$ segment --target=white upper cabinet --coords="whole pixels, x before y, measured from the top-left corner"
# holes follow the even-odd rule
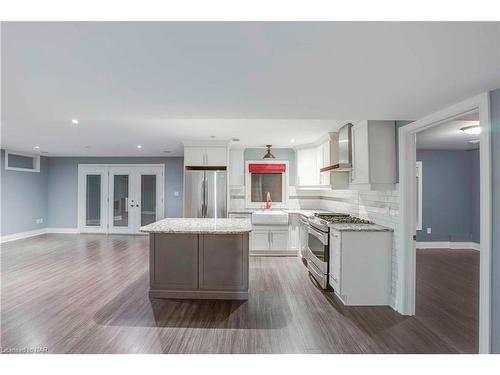
[[[229,163],[228,167],[229,183],[230,186],[244,186],[245,184],[244,149],[231,149],[229,152]]]
[[[310,147],[298,149],[296,153],[297,169],[297,177],[296,182],[297,186],[302,187],[309,187],[318,186],[320,182],[318,160],[318,152],[317,147]]]
[[[184,147],[184,164],[187,166],[227,166],[227,149],[224,147]]]
[[[331,141],[327,140],[321,144],[318,148],[318,159],[319,169],[326,167],[328,167],[331,163],[330,151],[331,147]],[[330,173],[323,173],[319,172],[319,184],[322,186],[326,186],[330,185]]]
[[[395,139],[395,121],[362,121],[352,126],[352,157],[351,188],[356,189],[379,190],[393,189],[396,182],[396,162]]]

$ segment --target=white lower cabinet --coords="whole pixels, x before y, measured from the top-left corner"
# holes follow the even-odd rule
[[[250,251],[252,255],[296,255],[296,250],[290,250],[289,245],[289,236],[288,225],[274,225],[270,226],[264,225],[254,225],[251,234],[251,247]]]
[[[289,249],[298,252],[300,248],[300,221],[299,214],[289,214],[289,226],[288,230],[289,236]]]
[[[337,295],[345,305],[390,305],[390,300],[392,273],[391,267],[392,231],[338,231],[330,229],[329,283]]]

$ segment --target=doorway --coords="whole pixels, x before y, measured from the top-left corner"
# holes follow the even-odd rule
[[[397,312],[407,315],[415,315],[416,285],[416,225],[417,211],[416,167],[416,143],[417,133],[433,127],[438,126],[474,113],[479,113],[479,120],[481,128],[479,157],[480,161],[480,230],[479,275],[479,323],[478,344],[480,353],[490,353],[491,291],[491,245],[492,239],[491,216],[491,131],[489,101],[489,94],[485,93],[444,109],[400,128],[399,133],[399,187],[400,199],[399,222],[399,232],[397,248],[398,270],[396,305]],[[425,164],[423,168],[425,174]]]
[[[93,165],[79,164],[78,199],[78,228],[81,233],[139,234],[139,228],[163,218],[164,212],[164,165]]]
[[[478,353],[479,268],[480,226],[480,164],[479,160],[480,146],[479,133],[481,129],[478,111],[469,114],[416,133],[417,184],[416,271],[416,291],[415,318],[429,327],[438,338],[459,353],[468,354]]]

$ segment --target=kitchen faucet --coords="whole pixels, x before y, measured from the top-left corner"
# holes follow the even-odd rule
[[[267,194],[265,206],[266,209],[270,209],[271,207],[271,203],[272,203],[271,199],[270,192],[267,192]]]

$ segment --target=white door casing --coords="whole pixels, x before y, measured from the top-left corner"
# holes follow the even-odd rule
[[[416,225],[416,134],[421,131],[478,111],[482,131],[480,137],[480,274],[479,313],[479,352],[488,354],[491,350],[491,265],[492,228],[491,189],[492,184],[491,157],[491,129],[489,92],[477,96],[461,102],[409,124],[399,128],[399,191],[400,195],[399,228],[400,233],[397,245],[398,273],[396,303],[396,311],[406,315],[414,315],[416,287],[415,276],[416,254],[414,238]]]

